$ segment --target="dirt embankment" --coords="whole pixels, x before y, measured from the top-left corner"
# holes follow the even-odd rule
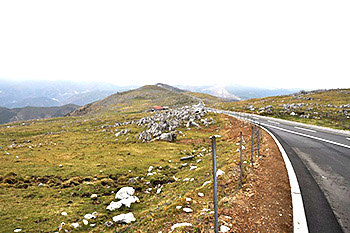
[[[289,181],[285,165],[280,152],[273,139],[266,132],[262,131],[263,142],[260,151],[260,156],[254,155],[255,161],[254,166],[247,164],[245,165],[246,173],[244,178],[245,182],[242,189],[235,189],[234,194],[230,194],[233,190],[232,184],[227,183],[222,187],[221,200],[219,198],[219,204],[221,207],[219,211],[219,216],[229,216],[220,219],[220,221],[230,225],[230,232],[292,232],[293,230],[291,197]],[[230,133],[230,138],[237,140],[240,130],[245,136],[245,141],[249,140],[251,133],[251,125],[228,116],[231,125],[226,126]],[[250,156],[251,147],[248,144],[244,154],[246,158]],[[238,177],[234,173],[232,177]]]

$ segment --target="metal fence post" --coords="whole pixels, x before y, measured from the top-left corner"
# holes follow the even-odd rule
[[[259,146],[260,148],[259,142],[260,144],[259,137],[260,128],[258,125],[257,130],[257,146],[258,156],[260,156],[260,151],[259,148],[260,150]]]
[[[213,169],[213,174],[214,192],[213,190],[214,196],[214,218],[215,222],[214,223],[215,233],[218,233],[218,209],[217,190],[217,172],[216,153],[216,136],[213,136],[211,137],[212,141],[212,145]]]
[[[242,132],[240,132],[240,186],[242,189],[243,181],[242,162]]]
[[[253,160],[254,150],[254,125],[251,126],[252,131],[251,140],[251,164],[253,164]]]

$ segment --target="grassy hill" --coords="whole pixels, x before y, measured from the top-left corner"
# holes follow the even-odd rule
[[[148,110],[153,106],[159,106],[178,107],[180,106],[198,104],[201,100],[213,103],[224,101],[221,99],[207,94],[183,92],[183,90],[176,88],[170,88],[170,86],[163,84],[158,84],[156,85],[148,85],[137,89],[114,94],[102,100],[84,106],[69,114],[72,116],[79,116],[89,114],[117,114],[122,113],[127,114],[144,112]]]
[[[331,90],[301,91],[295,94],[279,96],[251,99],[243,101],[217,104],[216,107],[227,110],[241,111],[285,119],[312,124],[316,125],[348,130],[350,129],[350,89],[335,89]]]
[[[69,104],[67,105],[56,107],[31,107],[17,108],[11,109],[0,107],[0,124],[1,124],[14,121],[22,121],[34,119],[45,119],[55,117],[59,117],[64,116],[80,107],[78,106],[73,104]]]

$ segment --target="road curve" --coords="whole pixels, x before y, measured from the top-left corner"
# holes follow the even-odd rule
[[[350,135],[334,130],[327,130],[305,125],[299,123],[254,115],[225,111],[225,113],[232,116],[245,118],[246,120],[253,121],[263,126],[273,133],[281,143],[287,154],[294,168],[301,190],[309,232],[350,232]]]

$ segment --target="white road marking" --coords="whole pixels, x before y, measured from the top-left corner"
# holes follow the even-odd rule
[[[350,138],[345,138],[348,140],[350,140]]]
[[[273,121],[268,120],[268,122],[276,124],[280,124],[280,123]]]
[[[310,129],[308,129],[295,126],[294,128],[306,131],[315,133],[318,132]]]
[[[345,144],[340,143],[325,139],[309,135],[302,133],[297,132],[295,131],[289,130],[279,127],[276,126],[263,123],[260,124],[273,128],[290,133],[295,134],[301,136],[307,137],[313,139],[325,142],[335,145],[343,147],[350,149],[350,146]]]

